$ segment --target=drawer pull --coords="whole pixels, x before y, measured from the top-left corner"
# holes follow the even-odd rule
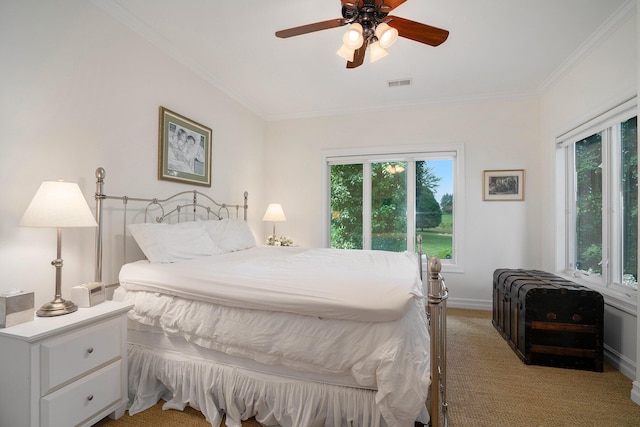
[[[87,349],[87,353],[90,354],[92,354],[94,350],[93,347],[91,347]]]
[[[94,396],[93,395],[89,395],[87,398],[88,401],[92,401]]]

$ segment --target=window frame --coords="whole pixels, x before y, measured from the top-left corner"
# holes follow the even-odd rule
[[[371,163],[385,161],[408,161],[415,175],[415,161],[424,160],[453,159],[453,201],[454,205],[453,228],[453,250],[454,255],[452,260],[442,260],[442,272],[464,273],[465,233],[461,232],[464,222],[465,211],[464,184],[465,180],[464,151],[464,144],[451,144],[449,145],[428,145],[420,146],[351,148],[326,150],[322,150],[322,244],[325,248],[330,246],[330,227],[331,217],[330,200],[331,184],[330,169],[331,165],[363,162],[363,174],[371,173],[370,168]],[[407,220],[407,248],[415,248],[416,242],[415,211],[415,197],[407,199],[407,215],[414,217]],[[363,234],[370,236],[371,225],[370,220],[370,210],[367,216],[366,202],[363,207],[363,227],[368,227],[368,231]],[[415,194],[415,182],[407,182],[407,194]],[[363,198],[371,198],[371,189],[364,185]],[[425,260],[423,256],[423,271],[426,267]]]
[[[627,309],[637,306],[637,290],[616,282],[615,276],[620,275],[622,267],[622,211],[619,198],[615,195],[620,193],[621,150],[620,141],[620,124],[637,116],[637,97],[634,96],[556,138],[556,174],[557,180],[556,193],[558,234],[556,263],[558,271],[579,283],[590,287],[618,300],[620,308]],[[588,275],[575,268],[576,200],[575,143],[598,133],[602,135],[601,139],[603,172],[602,177],[602,277]]]

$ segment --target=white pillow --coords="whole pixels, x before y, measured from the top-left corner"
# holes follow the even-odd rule
[[[207,231],[217,246],[225,252],[229,252],[247,249],[256,246],[255,238],[248,225],[244,220],[237,218],[225,218],[220,220],[212,220],[203,222]]]
[[[216,245],[207,232],[203,224],[199,222],[185,222],[173,224],[155,223],[130,224],[128,229],[149,261],[153,263],[165,263],[222,253],[221,249]]]

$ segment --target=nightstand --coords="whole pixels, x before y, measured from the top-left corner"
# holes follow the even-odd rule
[[[127,392],[127,343],[126,314],[132,305],[119,302],[106,301],[91,308],[81,308],[76,312],[58,317],[37,317],[32,321],[0,330],[0,426],[43,427],[90,426],[106,416],[117,418],[123,415],[128,401]]]

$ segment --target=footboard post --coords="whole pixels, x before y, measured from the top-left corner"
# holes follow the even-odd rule
[[[96,190],[95,194],[96,206],[96,221],[98,225],[96,230],[95,247],[95,263],[94,282],[102,282],[102,201],[105,197],[103,190],[105,171],[102,167],[98,167],[95,172],[96,180]]]
[[[448,423],[448,418],[446,396],[446,301],[448,294],[444,281],[440,273],[441,269],[441,261],[436,257],[430,257],[428,262],[429,276],[428,312],[430,321],[431,373],[431,387],[430,392],[431,400],[430,415],[432,427],[440,427],[440,416],[442,413],[443,425],[447,427]]]

